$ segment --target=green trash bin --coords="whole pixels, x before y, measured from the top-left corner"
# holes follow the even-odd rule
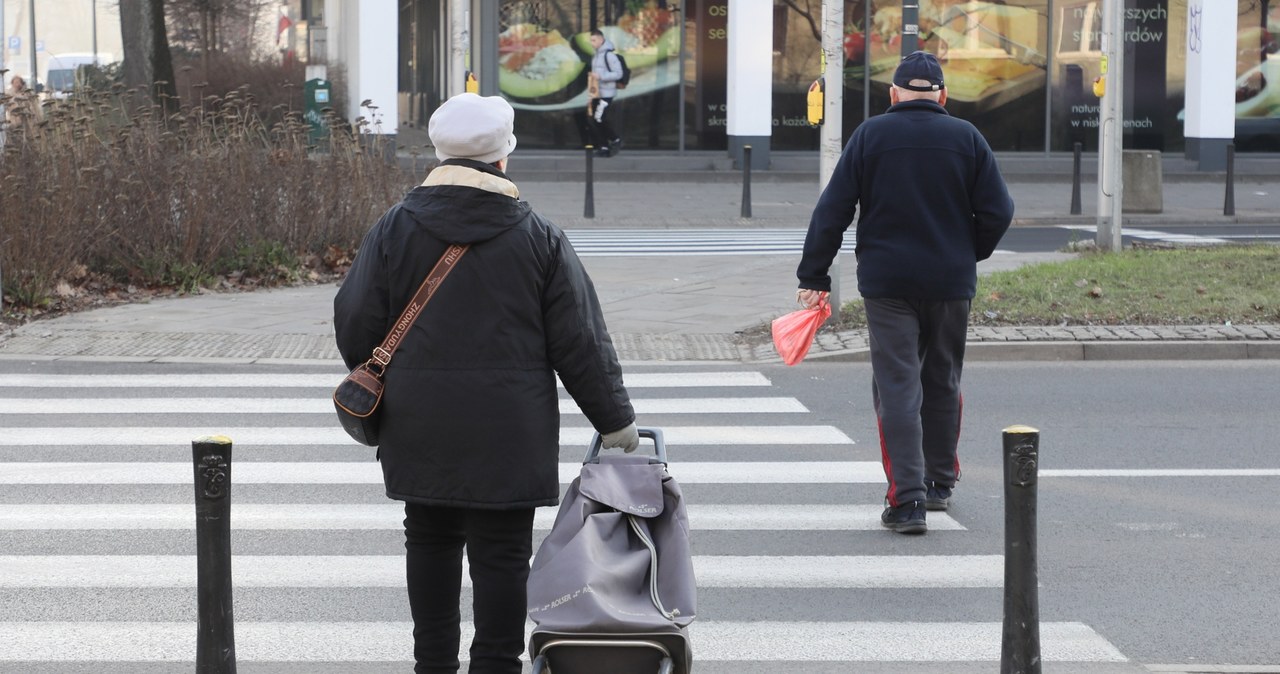
[[[304,85],[304,118],[310,126],[309,137],[312,144],[320,146],[327,140],[329,131],[328,127],[326,110],[331,107],[331,82],[325,79],[308,79]]]

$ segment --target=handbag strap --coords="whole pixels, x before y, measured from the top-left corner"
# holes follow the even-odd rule
[[[369,363],[378,363],[383,369],[387,366],[409,328],[416,320],[443,280],[454,268],[470,245],[451,244],[428,274],[382,343],[374,349]]]

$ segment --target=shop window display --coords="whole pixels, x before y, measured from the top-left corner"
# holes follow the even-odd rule
[[[499,88],[515,107],[522,146],[562,149],[581,147],[580,124],[587,102],[586,83],[591,55],[586,32],[599,25],[634,70],[632,85],[618,94],[615,122],[631,148],[725,150],[728,0],[500,0]],[[1070,151],[1074,142],[1096,151],[1098,102],[1091,86],[1101,64],[1101,0],[919,0],[920,48],[939,56],[947,76],[949,112],[975,124],[997,151]],[[1187,37],[1187,0],[1126,0],[1126,85],[1125,146],[1179,152],[1184,148],[1183,122]],[[1236,85],[1237,147],[1242,151],[1280,151],[1280,0],[1238,0]],[[821,0],[774,0],[773,132],[770,146],[776,151],[816,151],[820,133],[804,121],[808,85],[821,76]],[[867,114],[882,114],[889,105],[888,86],[901,52],[902,0],[846,0],[844,7],[844,133],[847,138]],[[684,128],[680,128],[682,90]]]
[[[675,147],[677,140],[677,87],[679,83],[680,16],[678,7],[663,0],[509,0],[501,4],[498,64],[499,90],[517,111],[516,131],[525,147],[576,148],[585,144],[585,112],[588,104],[587,77],[594,52],[589,40],[589,30],[599,28],[632,70],[631,83],[615,97],[614,122],[629,147]]]

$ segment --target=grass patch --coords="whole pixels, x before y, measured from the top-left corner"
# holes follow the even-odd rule
[[[1002,326],[1035,325],[1239,325],[1280,323],[1280,246],[1253,245],[1192,248],[1132,248],[1119,253],[1084,252],[1079,258],[1062,262],[1037,264],[980,276],[970,318],[971,325]],[[865,327],[865,316],[860,299],[846,304],[838,330]]]

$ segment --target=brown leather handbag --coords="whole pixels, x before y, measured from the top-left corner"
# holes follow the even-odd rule
[[[369,360],[353,369],[334,391],[333,398],[337,415],[344,430],[355,440],[363,445],[374,446],[379,445],[379,406],[383,393],[383,375],[401,341],[441,283],[468,249],[468,245],[452,244],[429,273],[380,346],[375,348]]]

